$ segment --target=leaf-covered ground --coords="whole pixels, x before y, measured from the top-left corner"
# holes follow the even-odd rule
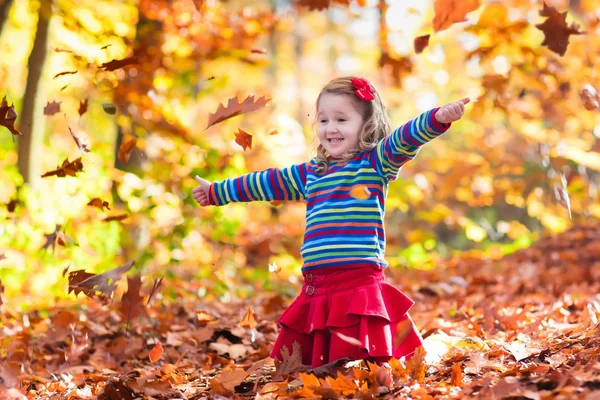
[[[267,355],[277,334],[276,318],[291,299],[267,292],[246,304],[205,303],[189,293],[196,293],[199,282],[178,282],[181,294],[176,301],[157,300],[156,295],[147,310],[132,312],[142,316],[125,323],[124,308],[137,303],[135,295],[122,302],[87,300],[81,297],[70,305],[24,315],[2,314],[0,392],[2,399],[164,399],[313,397],[318,398],[458,398],[462,397],[547,399],[552,398],[599,398],[600,377],[598,317],[600,313],[600,224],[575,227],[563,234],[543,239],[530,248],[497,260],[483,260],[476,256],[464,255],[448,261],[446,266],[432,271],[388,271],[388,277],[417,302],[411,313],[425,338],[425,350],[406,363],[392,360],[390,369],[360,362],[340,362],[311,371],[303,367],[292,348],[282,364],[275,365]],[[130,278],[129,284],[138,294],[139,282]]]

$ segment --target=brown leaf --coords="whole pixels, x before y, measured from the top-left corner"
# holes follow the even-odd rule
[[[434,10],[435,14],[432,22],[434,31],[437,32],[444,30],[451,26],[452,24],[466,21],[466,14],[479,8],[480,4],[480,0],[435,0],[434,5]]]
[[[137,142],[137,138],[133,136],[129,135],[125,135],[122,140],[119,148],[118,155],[118,160],[124,164],[127,163],[130,157],[131,153],[135,147]]]
[[[80,132],[80,134],[76,135],[68,124],[67,125],[67,126],[71,135],[77,146],[82,153],[89,152],[90,152],[89,147],[89,138],[84,132]]]
[[[240,322],[240,326],[251,329],[252,330],[256,328],[257,322],[255,318],[254,313],[252,308],[249,308]]]
[[[153,347],[149,353],[149,358],[151,363],[154,363],[158,361],[162,357],[163,351],[163,347],[161,343],[159,342]]]
[[[76,287],[82,290],[87,295],[91,297],[98,293],[110,297],[116,288],[116,282],[121,279],[123,274],[130,270],[134,264],[134,260],[123,265],[107,271],[101,274],[95,274],[79,282]],[[69,279],[71,282],[71,271]]]
[[[92,273],[88,273],[84,270],[69,271],[68,282],[69,280],[68,293],[69,295],[73,291],[77,295],[82,292],[90,297],[94,294],[85,287],[80,287],[79,284],[87,279],[96,275]]]
[[[14,126],[17,116],[16,112],[13,105],[9,106],[6,100],[6,95],[1,102],[0,107],[0,125],[5,127],[9,129],[13,135],[22,135]]]
[[[419,36],[414,39],[414,48],[416,53],[419,54],[429,45],[429,41],[430,35],[428,34],[426,35]]]
[[[76,70],[74,71],[67,71],[56,74],[53,79],[57,79],[56,78],[64,75],[75,74],[79,71]]]
[[[0,306],[2,306],[3,302],[2,296],[4,292],[4,287],[2,283],[2,281],[0,278]],[[4,255],[3,253],[2,255]]]
[[[216,389],[225,395],[230,394],[235,392],[235,387],[237,386],[248,377],[248,373],[242,368],[234,367],[230,365],[223,369],[222,373],[216,376],[211,382],[211,387]],[[226,391],[224,392],[220,391],[222,387]],[[219,385],[221,386],[219,389]]]
[[[592,110],[596,109],[600,107],[600,97],[598,93],[594,87],[589,84],[585,84],[580,93],[580,97],[582,102],[584,106],[587,110]]]
[[[149,294],[148,299],[146,304],[148,305],[150,302],[155,293],[157,293],[158,290],[162,284],[164,277],[159,278],[161,279],[155,279],[155,280]]]
[[[0,261],[7,259],[6,255],[4,254],[6,253],[1,253],[0,256]]]
[[[107,114],[111,115],[115,115],[116,113],[116,106],[115,104],[105,103],[106,104],[102,104],[103,109]]]
[[[53,101],[52,103],[48,102],[43,111],[45,116],[46,115],[51,116],[56,114],[56,113],[60,112],[60,106],[61,102],[59,102]]]
[[[574,22],[569,26],[566,22],[567,11],[560,13],[552,6],[548,6],[544,1],[543,6],[543,10],[539,12],[540,16],[548,17],[543,23],[534,25],[539,29],[544,32],[544,40],[541,44],[546,46],[552,51],[562,56],[566,53],[570,35],[578,35],[586,33],[578,30],[580,26]]]
[[[125,213],[126,214],[120,214],[107,217],[101,220],[104,222],[117,221],[121,221],[129,217],[129,215]]]
[[[121,299],[121,305],[120,309],[123,317],[128,322],[139,316],[148,316],[143,302],[144,296],[140,295],[141,283],[141,278],[140,274],[138,274],[132,278],[127,276],[128,286],[127,293],[124,293]]]
[[[81,172],[83,169],[83,165],[80,157],[70,163],[67,157],[61,166],[54,170],[47,172],[40,177],[46,177],[56,175],[57,177],[76,176],[76,172]]]
[[[244,151],[245,150],[252,147],[252,135],[251,135],[244,131],[240,128],[238,128],[238,132],[235,132],[235,137],[236,135],[235,142],[238,144],[243,147]]]
[[[78,110],[79,115],[81,116],[87,112],[88,108],[88,99],[86,99],[81,101],[80,100],[80,104]]]
[[[44,234],[46,241],[42,248],[47,250],[50,246],[54,251],[54,248],[58,234],[61,228],[61,225],[55,225],[55,229],[53,233],[49,234]]]
[[[223,107],[221,103],[215,113],[209,115],[208,125],[206,129],[214,125],[232,117],[249,112],[254,111],[265,106],[271,100],[264,97],[255,100],[253,95],[248,97],[240,104],[237,97],[229,99],[227,107]]]
[[[109,203],[106,201],[104,201],[99,198],[92,198],[87,204],[87,206],[96,207],[101,209],[102,210],[105,208],[109,210],[110,210]]]
[[[294,4],[297,6],[302,7],[308,7],[309,11],[316,10],[323,10],[328,8],[331,4],[331,0],[294,0]]]
[[[302,352],[301,345],[298,341],[294,341],[291,355],[289,352],[289,348],[284,345],[281,350],[281,355],[284,361],[275,360],[276,373],[273,379],[275,381],[282,380],[290,374],[294,372],[303,371],[307,370],[308,366],[302,364]]]
[[[113,45],[111,44],[107,44],[109,45],[106,45],[100,48],[100,50],[102,50],[106,49],[111,46]]]
[[[140,63],[138,57],[134,56],[133,57],[129,57],[124,59],[118,60],[113,60],[103,64],[99,66],[99,68],[103,68],[107,71],[113,71],[124,67],[128,65],[136,64]]]

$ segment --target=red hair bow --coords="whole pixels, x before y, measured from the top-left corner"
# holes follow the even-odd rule
[[[374,96],[375,90],[367,80],[363,78],[350,78],[355,90],[354,92],[359,98],[363,100],[370,101],[374,100]]]

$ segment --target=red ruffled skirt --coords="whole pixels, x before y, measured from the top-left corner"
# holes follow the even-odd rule
[[[282,348],[286,345],[291,355],[294,341],[298,341],[301,345],[303,364],[309,365],[313,368],[347,357],[357,360],[367,358],[376,361],[386,361],[391,357],[400,358],[404,356],[409,358],[422,343],[422,339],[409,316],[408,312],[414,302],[394,286],[386,282],[383,270],[366,267],[352,269],[332,270],[327,268],[304,273],[304,283],[301,293],[284,312],[278,320],[281,329],[270,356],[282,360]]]

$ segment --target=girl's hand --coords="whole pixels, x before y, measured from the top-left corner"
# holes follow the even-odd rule
[[[208,195],[211,182],[201,178],[199,176],[195,176],[195,180],[200,184],[192,189],[192,193],[193,197],[200,205],[204,207],[209,205]]]
[[[449,103],[439,108],[435,115],[436,120],[441,123],[449,123],[454,122],[460,119],[464,114],[464,109],[466,104],[470,102],[470,98],[467,97],[459,101]]]

